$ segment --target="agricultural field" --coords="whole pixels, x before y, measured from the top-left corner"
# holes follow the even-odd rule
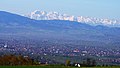
[[[0,68],[79,68],[77,67],[72,67],[68,66],[70,67],[62,66],[0,66]],[[120,66],[113,66],[111,67],[79,67],[82,68],[120,68]]]

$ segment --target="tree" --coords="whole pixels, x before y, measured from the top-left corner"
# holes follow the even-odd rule
[[[87,58],[86,62],[87,66],[90,66],[91,64],[91,59],[89,58]]]
[[[96,60],[92,60],[92,66],[96,66]]]
[[[65,65],[68,66],[70,66],[71,61],[70,60],[66,60],[66,61]]]

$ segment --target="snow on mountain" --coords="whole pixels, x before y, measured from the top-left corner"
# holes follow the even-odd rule
[[[89,17],[77,16],[73,16],[65,14],[61,14],[57,12],[48,12],[36,10],[28,14],[24,15],[25,16],[32,19],[39,20],[66,20],[79,22],[93,25],[99,25],[112,26],[120,26],[120,20],[108,19],[104,19]]]

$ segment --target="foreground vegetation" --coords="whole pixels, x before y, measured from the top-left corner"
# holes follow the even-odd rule
[[[70,67],[66,66],[0,66],[0,68],[79,68],[77,67],[72,67],[68,66]],[[114,66],[110,67],[79,67],[82,68],[120,68],[120,67]]]
[[[53,64],[55,65],[47,64],[43,64],[39,63],[36,61],[35,61],[27,56],[23,56],[19,55],[15,56],[16,55],[2,55],[4,56],[0,56],[0,68],[78,68],[78,66],[76,66],[77,63],[72,63],[72,65],[70,60],[66,60],[65,64],[58,65],[56,64],[57,65]],[[83,66],[79,68],[120,68],[120,66],[105,66],[99,67],[101,66],[96,67],[97,65],[96,66],[96,61],[94,60],[88,59],[82,64],[78,63],[79,64],[81,65],[79,66]]]

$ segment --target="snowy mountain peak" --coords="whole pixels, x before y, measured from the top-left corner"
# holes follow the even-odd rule
[[[66,14],[61,14],[58,12],[49,12],[37,10],[34,11],[25,15],[26,17],[37,20],[66,20],[79,22],[88,24],[93,25],[99,25],[112,26],[116,26],[114,27],[118,26],[117,27],[119,26],[120,28],[120,20],[105,19],[96,18],[92,17],[88,17],[78,16],[74,16]]]

